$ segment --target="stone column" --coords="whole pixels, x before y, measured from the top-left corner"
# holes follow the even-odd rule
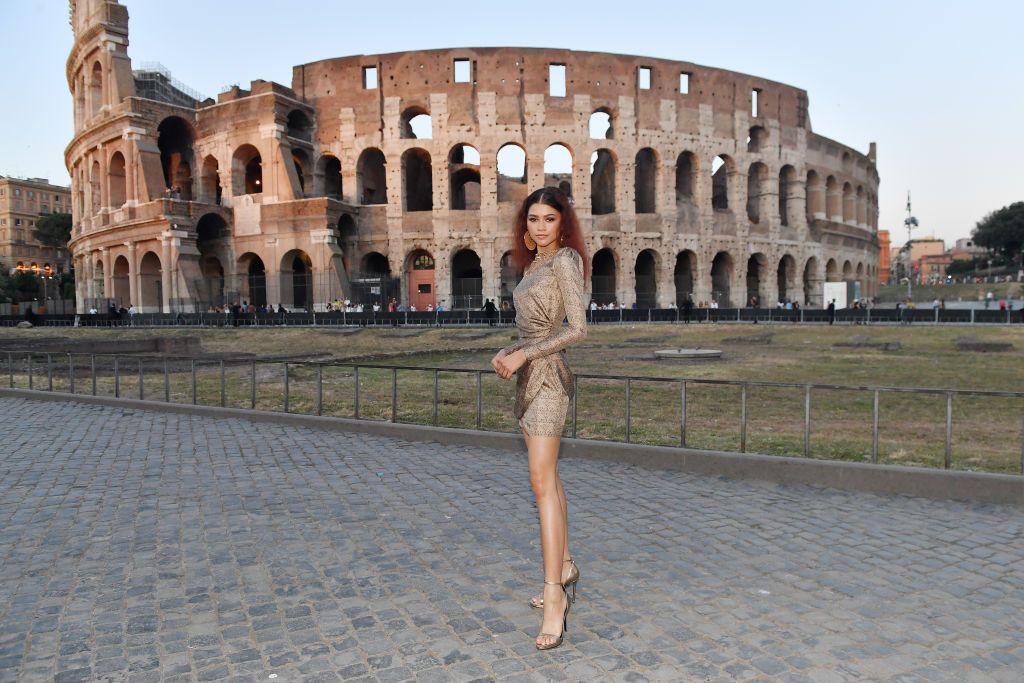
[[[161,307],[163,313],[171,313],[171,286],[172,282],[171,273],[172,269],[171,242],[169,236],[161,236],[161,288],[162,296]]]
[[[141,305],[140,300],[140,290],[139,266],[136,253],[136,243],[128,241],[124,243],[128,248],[129,274],[129,291],[130,303],[139,309]]]
[[[107,299],[113,298],[113,278],[111,254],[108,247],[101,247],[101,256],[103,264],[104,290],[103,296]]]

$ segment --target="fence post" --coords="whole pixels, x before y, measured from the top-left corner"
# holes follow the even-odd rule
[[[879,414],[880,392],[876,389],[873,393],[872,424],[872,445],[871,462],[877,465],[878,459],[879,431]]]
[[[625,402],[625,413],[626,443],[631,443],[631,413],[630,409],[631,399],[631,379],[627,377],[626,381]]]
[[[284,394],[283,398],[284,404],[284,412],[289,413],[290,394],[289,371],[289,363],[285,362],[284,365]]]
[[[69,393],[74,394],[75,392],[75,381],[74,368],[73,355],[70,353],[68,353],[68,362],[69,384]]]
[[[322,417],[323,395],[322,373],[323,365],[318,363],[317,366],[317,415]]]
[[[804,457],[810,457],[810,451],[811,409],[811,385],[805,385],[804,418]]]
[[[92,395],[96,397],[97,391],[96,368],[96,359],[95,354],[91,354],[91,375]]]
[[[52,356],[51,352],[46,354],[47,362],[47,369],[48,391],[53,392],[52,360]]]
[[[747,416],[747,384],[744,382],[741,386],[741,422],[740,445],[740,452],[745,454],[746,450]]]
[[[393,423],[397,422],[397,368],[392,366],[391,391],[391,422]]]
[[[975,322],[975,309],[971,307],[970,312],[970,323],[973,325]]]
[[[686,433],[687,421],[686,417],[687,411],[687,381],[681,382],[680,397],[681,416],[680,421],[680,447],[686,447]]]
[[[170,403],[170,393],[169,374],[168,359],[164,357],[163,367],[164,377],[164,397],[165,403]]]
[[[119,366],[119,357],[114,356],[113,361],[114,383],[114,397],[119,398],[120,381]]]
[[[354,379],[355,383],[354,402],[354,418],[359,420],[360,414],[360,390],[359,367],[357,364],[354,368]]]
[[[944,469],[951,469],[952,449],[952,436],[953,396],[952,392],[947,392],[946,397],[946,421],[945,440]]]
[[[433,423],[436,427],[439,422],[438,406],[439,400],[439,371],[435,368],[433,371]]]
[[[194,358],[191,361],[191,383],[192,401],[193,405],[197,405],[197,387],[196,366],[196,362]]]
[[[578,403],[578,377],[574,372],[573,377],[573,388],[572,411],[572,419],[571,438],[576,438],[577,434],[577,420],[578,412],[577,407]]]
[[[804,321],[804,309],[802,306],[800,309],[800,322],[803,323]]]
[[[482,429],[482,372],[477,370],[476,377],[476,425],[477,429]]]
[[[251,409],[255,410],[256,406],[256,398],[257,394],[256,383],[256,362],[254,359],[251,363],[250,387],[251,389]]]

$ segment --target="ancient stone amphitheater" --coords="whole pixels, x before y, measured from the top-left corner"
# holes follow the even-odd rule
[[[75,224],[72,244],[81,307],[133,303],[145,312],[193,311],[236,300],[319,310],[335,299],[455,308],[508,299],[519,275],[509,259],[510,227],[519,202],[530,190],[549,183],[570,191],[586,233],[593,300],[645,307],[717,301],[720,306],[771,305],[782,299],[820,307],[824,280],[859,282],[861,296],[873,295],[877,278],[877,173],[873,143],[867,155],[811,131],[806,91],[758,77],[677,61],[556,49],[470,48],[342,57],[294,67],[291,87],[260,80],[204,100],[153,66],[134,70],[128,55],[128,11],[110,0],[71,0],[71,21],[76,39],[66,67],[74,104],[75,135],[65,153],[72,180]]]

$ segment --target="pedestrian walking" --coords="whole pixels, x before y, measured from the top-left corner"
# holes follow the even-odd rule
[[[572,587],[574,601],[579,572],[569,550],[567,498],[557,470],[560,439],[574,387],[573,376],[565,360],[563,350],[587,336],[584,298],[586,268],[582,232],[570,199],[558,188],[546,187],[529,194],[518,212],[513,230],[514,258],[525,274],[513,293],[520,340],[498,352],[491,361],[497,375],[505,380],[518,375],[514,413],[518,420],[527,446],[530,478],[539,513],[544,575],[543,593],[530,600],[530,606],[544,609],[541,631],[534,644],[541,651],[562,645],[571,603],[567,588]],[[563,318],[568,319],[568,327],[561,326]]]
[[[828,324],[833,325],[835,321],[836,313],[835,299],[832,299],[829,303],[827,307],[828,317]]]

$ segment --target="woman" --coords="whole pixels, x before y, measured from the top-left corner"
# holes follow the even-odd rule
[[[539,650],[553,649],[562,643],[570,605],[567,589],[571,584],[574,598],[579,572],[569,553],[566,496],[558,474],[557,458],[567,410],[574,389],[573,378],[564,358],[564,349],[586,337],[584,293],[585,266],[582,233],[570,199],[558,188],[546,187],[529,194],[520,209],[513,230],[513,259],[525,271],[513,294],[520,340],[496,353],[491,363],[499,377],[508,379],[517,374],[515,412],[527,446],[531,486],[535,495],[540,521],[544,574],[544,593],[531,599],[531,606],[545,609],[541,631],[535,642]],[[562,328],[563,318],[568,319],[568,327]]]

